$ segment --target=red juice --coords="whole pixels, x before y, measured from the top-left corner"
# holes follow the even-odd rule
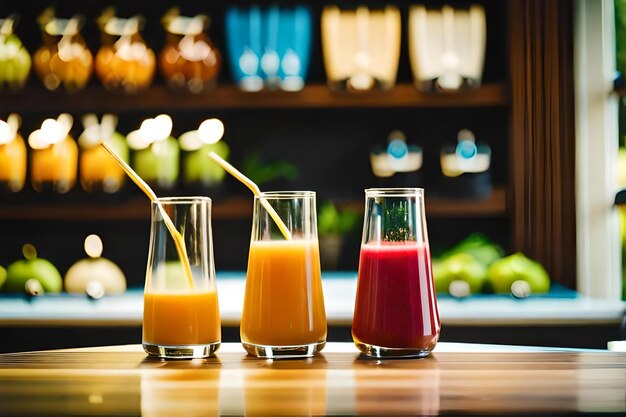
[[[440,334],[440,324],[432,273],[431,260],[428,245],[423,243],[409,242],[385,242],[381,244],[365,244],[361,246],[356,300],[352,331],[355,342],[379,347],[413,349],[431,351],[434,347]]]

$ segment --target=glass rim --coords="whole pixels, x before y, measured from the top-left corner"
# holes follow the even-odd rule
[[[160,203],[171,204],[188,204],[212,202],[211,198],[204,196],[178,196],[174,197],[160,197],[150,203],[153,205],[156,205]]]
[[[306,198],[313,198],[317,195],[315,191],[266,191],[254,196],[255,200],[262,198],[281,199]]]
[[[367,197],[393,197],[416,196],[423,196],[424,192],[424,188],[412,187],[405,187],[397,188],[385,187],[380,188],[368,188],[364,190]]]

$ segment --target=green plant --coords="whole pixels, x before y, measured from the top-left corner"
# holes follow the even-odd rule
[[[336,205],[331,201],[325,201],[320,207],[318,214],[318,231],[321,236],[334,235],[343,235],[355,231],[362,220],[362,216],[354,210],[346,208],[338,209]]]
[[[408,227],[409,221],[409,210],[407,201],[402,200],[400,201],[387,201],[382,204],[382,220],[383,224],[387,225],[384,240],[391,242],[399,242],[415,240],[415,236],[412,236],[410,228]]]
[[[245,156],[242,165],[242,172],[249,178],[258,185],[260,185],[274,180],[281,179],[292,181],[298,178],[299,174],[298,168],[292,163],[285,161],[278,161],[265,163],[261,161],[260,153],[252,152]]]

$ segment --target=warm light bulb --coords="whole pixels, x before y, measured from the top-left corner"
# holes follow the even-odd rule
[[[8,123],[2,120],[0,120],[0,145],[3,145],[9,143],[13,138],[11,134],[11,129]]]
[[[162,141],[166,139],[170,136],[173,125],[172,120],[169,115],[162,114],[153,119],[151,118],[144,120],[141,125],[139,130],[143,140],[149,143],[152,143],[156,141]]]
[[[43,139],[43,135],[41,134],[41,130],[37,130],[33,131],[29,136],[28,141],[29,146],[33,149],[44,149],[50,146],[50,143]]]
[[[152,143],[148,139],[144,137],[140,130],[136,130],[131,132],[127,136],[127,142],[130,148],[134,150],[141,150],[146,148]]]
[[[154,119],[159,133],[156,140],[161,141],[167,139],[171,134],[173,126],[172,120],[170,116],[165,114],[161,114]]]
[[[212,144],[216,143],[223,137],[224,133],[224,126],[220,119],[215,118],[214,118],[203,121],[199,127],[198,132],[199,137],[202,142],[206,144]]]
[[[194,151],[201,148],[203,144],[200,139],[197,130],[193,130],[195,131],[190,131],[185,133],[179,137],[180,148],[185,151]]]
[[[52,119],[46,119],[42,124],[41,128],[39,132],[39,139],[43,142],[50,144],[54,144],[62,142],[65,138],[67,133],[63,125],[56,120]]]
[[[85,239],[84,246],[85,251],[90,258],[96,258],[100,257],[103,251],[103,244],[101,239],[98,235],[92,234]]]

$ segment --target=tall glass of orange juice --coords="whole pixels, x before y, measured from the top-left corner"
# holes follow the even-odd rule
[[[316,216],[315,193],[311,191],[265,192],[255,197],[254,204],[252,233],[249,255],[243,311],[240,330],[241,340],[247,352],[255,357],[271,358],[309,357],[323,348],[326,341],[327,327],[322,288]],[[290,232],[289,240],[285,237],[267,209],[267,204],[272,207]]]
[[[144,296],[143,339],[143,348],[149,355],[164,358],[199,358],[211,356],[219,347],[221,340],[221,332],[213,255],[211,220],[211,200],[206,197],[175,197],[173,198],[160,198],[152,202],[151,212],[152,224]],[[167,222],[171,219],[169,225],[177,230],[182,238],[178,248]],[[165,220],[163,213],[170,218]],[[189,268],[185,267],[187,260]]]

